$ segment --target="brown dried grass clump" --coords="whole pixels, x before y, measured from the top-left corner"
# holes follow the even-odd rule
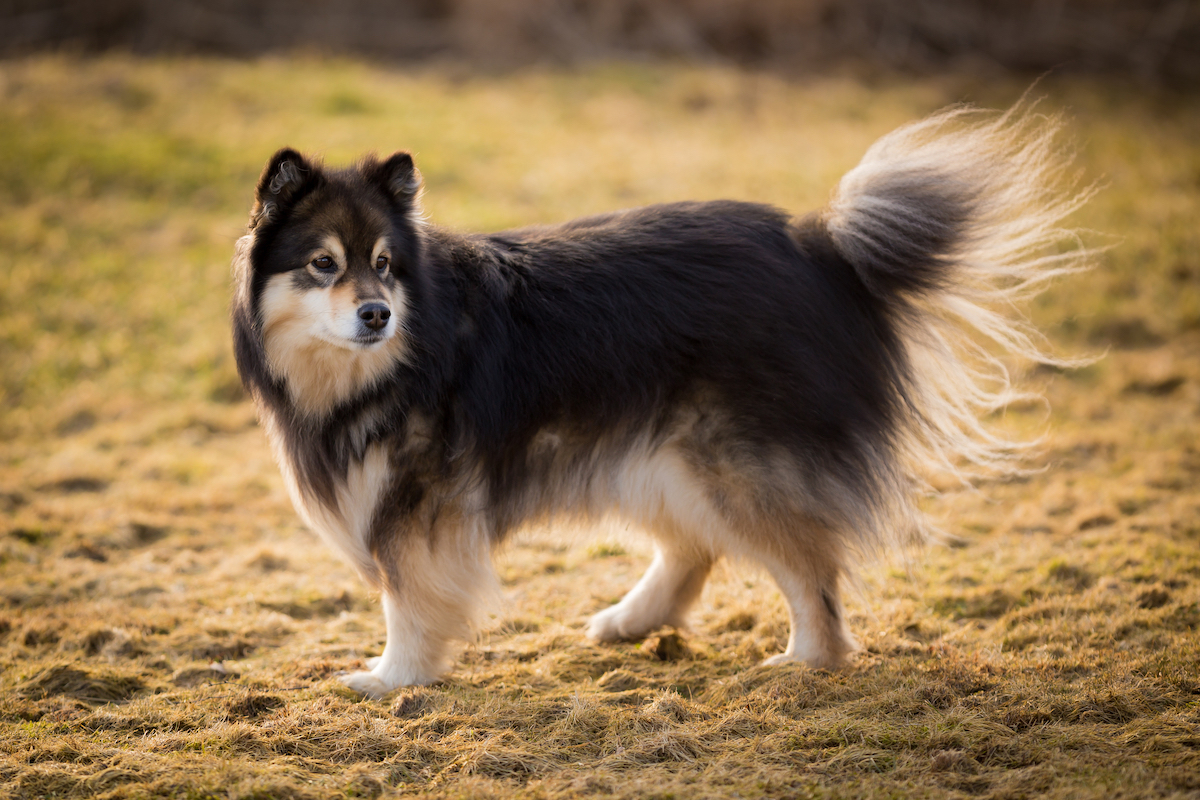
[[[139,677],[105,670],[91,670],[66,664],[58,664],[46,668],[22,683],[17,690],[19,695],[31,699],[43,699],[56,696],[68,697],[90,704],[100,704],[127,701],[147,686]]]

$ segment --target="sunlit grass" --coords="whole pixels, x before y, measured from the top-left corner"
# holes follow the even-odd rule
[[[500,559],[505,600],[442,686],[400,692],[384,703],[359,702],[330,678],[383,646],[382,622],[374,599],[297,521],[234,374],[227,331],[228,261],[262,163],[284,143],[344,164],[366,151],[412,150],[427,180],[426,206],[434,222],[481,231],[657,201],[722,197],[762,200],[802,212],[821,206],[839,177],[882,132],[963,98],[1003,108],[1025,91],[1023,83],[955,78],[865,86],[846,78],[796,79],[724,69],[620,64],[567,72],[537,70],[493,77],[456,69],[386,70],[348,62],[161,60],[11,60],[0,67],[0,505],[0,793],[16,796],[369,796],[396,792],[450,797],[1181,796],[1199,789],[1200,541],[1200,105],[1140,87],[1050,79],[1039,85],[1046,111],[1068,111],[1084,178],[1108,185],[1076,222],[1113,246],[1093,273],[1054,286],[1029,312],[1064,352],[1108,353],[1099,363],[1071,374],[1035,369],[1029,377],[1051,400],[1043,472],[1023,481],[952,492],[928,503],[955,543],[870,571],[851,610],[864,650],[846,673],[754,667],[787,637],[783,608],[768,580],[735,566],[720,568],[683,640],[597,647],[582,639],[582,621],[633,584],[647,560],[617,529],[592,542],[531,535]],[[1034,434],[1047,428],[1043,408],[1012,409],[1006,423]]]

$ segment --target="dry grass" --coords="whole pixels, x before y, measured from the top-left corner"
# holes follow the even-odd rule
[[[1110,349],[1102,362],[1072,374],[1033,372],[1053,404],[1041,475],[930,501],[954,540],[917,556],[911,568],[880,566],[867,576],[852,619],[866,649],[844,673],[755,667],[787,635],[782,604],[767,580],[731,566],[717,574],[690,629],[637,644],[597,647],[581,638],[585,616],[619,597],[647,562],[643,551],[607,540],[566,544],[540,533],[511,548],[500,565],[506,601],[444,683],[364,703],[330,678],[380,650],[384,634],[375,599],[297,523],[232,369],[226,328],[227,264],[261,162],[283,142],[345,160],[367,149],[413,148],[428,180],[430,213],[440,222],[483,229],[659,200],[725,196],[762,199],[803,211],[817,205],[876,135],[960,97],[1005,106],[1024,88],[951,79],[869,87],[832,79],[801,83],[719,69],[615,66],[488,78],[448,71],[396,73],[343,63],[35,59],[0,63],[0,506],[0,794],[16,797],[313,797],[415,794],[437,797],[1195,797],[1200,791],[1200,239],[1200,108],[1193,101],[1087,82],[1048,82],[1049,104],[1071,107],[1086,169],[1111,185],[1080,222],[1123,237],[1094,274],[1054,288],[1031,312],[1067,351]],[[1010,410],[1013,427],[1041,430],[1043,408]]]

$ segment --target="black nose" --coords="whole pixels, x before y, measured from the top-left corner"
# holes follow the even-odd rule
[[[375,331],[383,329],[388,323],[390,316],[390,309],[385,305],[381,303],[368,303],[360,307],[358,311],[358,315],[363,322],[365,326]]]

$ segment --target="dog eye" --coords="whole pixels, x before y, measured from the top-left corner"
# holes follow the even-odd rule
[[[387,271],[390,262],[386,255],[381,255],[377,257],[376,266],[376,270],[381,274]]]
[[[331,272],[336,270],[336,266],[334,263],[332,258],[328,256],[321,256],[314,259],[311,263],[313,267],[322,272]]]

